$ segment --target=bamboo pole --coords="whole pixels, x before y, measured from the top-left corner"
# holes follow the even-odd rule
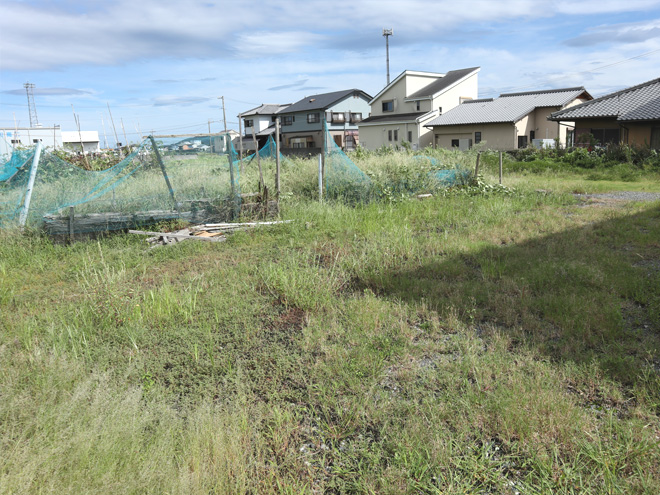
[[[251,129],[252,129],[252,135],[255,146],[255,151],[257,162],[259,173],[260,187],[260,191],[262,190],[265,184],[264,182],[261,164],[260,161],[259,148],[254,128],[254,124]]]
[[[237,204],[238,199],[235,184],[235,179],[234,168],[231,150],[230,149],[227,155],[229,164],[231,186],[231,190],[232,198],[231,197],[232,208],[231,219],[234,220],[238,215],[238,202]]]
[[[477,155],[475,169],[474,176],[476,181],[478,179],[479,169],[480,158],[481,152],[478,152]]]
[[[74,120],[77,126],[79,137],[79,142],[83,159],[88,170],[91,169],[91,168],[85,154],[85,151],[82,139],[80,125],[79,118],[75,113],[74,107],[72,103],[71,105],[72,111],[73,112]]]
[[[115,147],[118,147],[118,142],[119,144],[116,128],[112,114],[110,108],[109,103],[107,103],[109,114],[111,121],[115,138]],[[120,158],[123,158],[123,150],[119,145],[119,148]]]
[[[169,190],[170,195],[174,205],[174,208],[179,211],[177,200],[176,202],[175,194],[166,171],[166,169],[156,142],[153,136],[149,136],[150,141],[151,140],[156,157]]]
[[[499,153],[499,183],[502,184],[503,172],[503,154],[501,150]]]

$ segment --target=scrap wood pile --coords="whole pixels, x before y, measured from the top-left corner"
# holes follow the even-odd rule
[[[154,247],[178,243],[187,240],[196,240],[214,242],[222,242],[226,240],[228,234],[238,231],[251,229],[262,226],[281,224],[291,222],[291,220],[283,221],[246,222],[242,223],[217,223],[194,226],[172,232],[158,232],[135,230],[129,230],[130,234],[149,235],[146,241]]]

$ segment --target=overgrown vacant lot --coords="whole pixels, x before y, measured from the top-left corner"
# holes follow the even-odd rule
[[[459,195],[355,207],[288,200],[282,214],[295,222],[278,227],[235,234],[227,243],[186,243],[150,250],[139,236],[119,235],[62,247],[36,235],[0,233],[0,493],[595,493],[660,493],[660,203],[588,204],[565,193],[621,189],[658,190],[654,183],[587,182],[582,176],[520,175],[506,178],[520,188],[514,195]]]

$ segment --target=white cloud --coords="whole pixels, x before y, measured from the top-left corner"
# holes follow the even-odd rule
[[[304,2],[289,0],[248,0],[215,4],[198,0],[183,2],[168,0],[118,0],[78,4],[63,2],[29,2],[5,1],[0,8],[0,30],[3,34],[2,57],[4,70],[28,70],[60,67],[75,64],[119,64],[143,58],[211,57],[215,58],[254,57],[263,54],[275,55],[302,50],[306,47],[366,48],[380,45],[380,28],[393,26],[398,45],[416,43],[423,37],[432,42],[444,37],[470,38],[479,23],[488,23],[492,30],[496,24],[569,14],[589,15],[648,9],[660,6],[660,1],[644,0],[586,0],[579,2],[564,0],[511,0],[504,2],[489,0],[466,0],[458,4],[451,0],[408,0],[404,7],[399,0],[376,0],[346,1],[308,0]]]

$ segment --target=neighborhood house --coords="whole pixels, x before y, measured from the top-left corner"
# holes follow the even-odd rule
[[[432,132],[424,126],[434,118],[457,106],[462,102],[471,100],[478,97],[478,77],[479,67],[449,71],[445,74],[405,70],[370,101],[370,116],[360,122],[359,126],[361,147],[373,150],[385,146],[396,146],[406,142],[414,149],[420,149],[432,145]]]
[[[280,118],[283,143],[282,151],[295,154],[310,154],[318,153],[323,145],[322,125],[325,118],[328,130],[337,146],[345,150],[353,150],[358,143],[358,124],[368,113],[371,96],[359,89],[350,89],[341,91],[314,95],[304,98],[277,113]]]
[[[649,146],[655,149],[660,149],[660,78],[616,92],[552,114],[549,119],[556,122],[567,120],[575,121],[575,143],[587,145],[591,143],[591,139],[597,144],[621,143],[633,145]]]
[[[557,140],[561,145],[565,145],[573,130],[573,123],[562,118],[562,122],[552,122],[547,119],[552,112],[571,107],[592,99],[591,95],[582,87],[504,94],[495,99],[479,99],[465,102],[429,122],[426,126],[432,130],[434,146],[450,149],[457,148],[464,150],[481,143],[490,150],[507,150],[523,148],[533,144],[537,147],[552,144]]]

